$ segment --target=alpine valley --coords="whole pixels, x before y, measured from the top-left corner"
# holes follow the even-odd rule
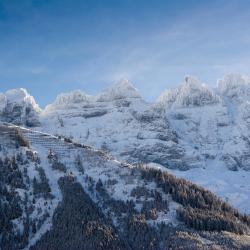
[[[175,89],[165,90],[153,104],[145,101],[135,87],[127,80],[123,79],[109,88],[94,96],[89,95],[79,90],[59,95],[54,102],[41,109],[32,96],[24,89],[14,89],[0,95],[0,249],[84,249],[88,250],[95,249],[250,249],[250,77],[237,74],[230,74],[219,80],[215,88],[210,88],[193,76],[186,76],[181,85]]]

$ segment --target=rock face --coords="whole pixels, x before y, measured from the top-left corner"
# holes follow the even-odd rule
[[[196,167],[204,167],[211,163],[226,165],[230,170],[236,170],[240,168],[250,170],[249,138],[248,134],[250,122],[250,80],[244,76],[231,74],[218,81],[218,87],[213,90],[194,77],[189,76],[185,77],[184,82],[180,87],[163,92],[155,103],[151,104],[144,101],[134,87],[126,80],[121,81],[95,96],[90,96],[80,91],[60,95],[55,102],[47,106],[41,115],[42,130],[75,138],[80,141],[111,152],[120,158],[133,162],[154,162],[169,168],[185,170]]]
[[[169,98],[169,91],[165,96],[164,94],[158,99],[157,104],[166,112],[172,126],[175,130],[177,134],[191,145],[195,147],[205,165],[208,160],[219,161],[230,169],[235,170],[242,168],[246,170],[250,170],[249,139],[249,120],[248,122],[249,113],[248,109],[250,97],[250,82],[248,78],[244,76],[231,74],[224,77],[224,79],[218,81],[218,87],[214,90],[209,90],[206,86],[198,85],[198,81],[192,81],[192,85],[186,79],[186,83],[176,90],[172,91],[177,98]]]
[[[126,80],[122,80],[108,89],[95,96],[89,96],[84,93],[79,91],[61,95],[57,98],[55,102],[47,106],[41,117],[42,125],[41,129],[56,134],[67,135],[87,144],[92,145],[110,152],[121,158],[130,162],[156,162],[171,168],[176,168],[185,169],[197,163],[198,157],[187,144],[186,149],[180,145],[178,136],[172,128],[166,115],[160,110],[143,100],[136,89]],[[185,152],[188,148],[189,152]]]
[[[13,89],[8,91],[4,94],[0,93],[0,119],[3,121],[13,123],[20,125],[24,125],[29,127],[36,126],[39,124],[39,114],[41,111],[39,107],[36,103],[33,97],[29,95],[25,89],[19,88],[21,89]]]

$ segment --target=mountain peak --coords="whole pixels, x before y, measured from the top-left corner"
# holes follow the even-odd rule
[[[184,79],[185,81],[184,85],[187,85],[195,87],[199,87],[201,84],[201,83],[197,77],[189,75],[186,75]]]
[[[217,85],[220,92],[224,95],[230,97],[238,98],[242,99],[245,96],[249,96],[250,94],[250,80],[247,76],[240,74],[231,73],[224,76],[223,79],[219,79],[217,82]]]
[[[5,94],[8,99],[8,101],[14,102],[18,102],[22,101],[26,99],[30,96],[27,91],[26,89],[22,88],[18,88],[16,89],[11,89],[7,91],[6,92]]]
[[[96,100],[101,102],[104,101],[111,101],[119,99],[130,98],[141,98],[141,96],[138,91],[132,84],[133,83],[129,82],[126,78],[123,78],[99,94],[97,95]]]
[[[183,95],[190,94],[194,94],[192,93],[197,92],[204,91],[206,89],[207,91],[208,87],[205,84],[201,83],[201,82],[198,78],[193,76],[188,75],[184,78],[184,82],[179,88],[180,94],[185,94]]]
[[[40,109],[33,96],[32,96],[28,93],[26,89],[22,88],[18,88],[16,89],[11,89],[5,92],[6,93],[1,93],[0,98],[0,100],[1,106],[5,106],[8,104],[14,105],[17,104],[21,105],[24,104],[30,105],[38,112],[40,112]]]
[[[55,101],[52,103],[46,106],[44,112],[51,112],[59,109],[63,109],[67,106],[68,106],[87,103],[93,100],[94,97],[90,95],[89,95],[84,92],[80,90],[76,90],[66,93],[62,93],[57,96]]]
[[[230,74],[226,74],[223,78],[218,80],[217,85],[218,83],[218,87],[223,87],[229,85],[245,85],[247,81],[248,79],[249,81],[248,77],[242,74],[236,73],[228,73]]]
[[[62,104],[75,103],[87,102],[91,100],[92,96],[88,95],[84,92],[80,90],[75,90],[68,93],[63,93],[57,96],[56,100],[56,104],[62,105]]]
[[[219,97],[211,90],[204,84],[201,83],[196,77],[187,75],[184,79],[184,83],[179,87],[175,89],[171,90],[167,90],[161,94],[159,98],[157,100],[158,103],[160,103],[166,107],[179,107],[198,106],[202,106],[212,104],[219,102]]]
[[[127,78],[121,78],[121,79],[114,83],[113,86],[114,88],[114,86],[119,87],[128,87],[132,86],[133,88],[133,86],[129,81]]]

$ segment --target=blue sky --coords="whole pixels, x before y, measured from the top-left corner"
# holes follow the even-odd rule
[[[197,75],[202,81],[214,86],[218,78],[229,72],[237,72],[250,74],[250,1],[232,0],[197,1],[189,0],[163,1],[155,0],[23,0],[0,0],[0,93],[10,88],[24,87],[31,93],[42,108],[46,104],[53,101],[57,94],[75,89],[80,89],[90,94],[94,94],[121,78],[126,77],[139,89],[144,98],[150,101],[154,100],[164,89],[178,85],[183,79],[186,74]]]

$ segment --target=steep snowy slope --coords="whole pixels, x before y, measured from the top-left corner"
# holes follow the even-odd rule
[[[141,165],[135,166],[119,161],[103,152],[63,138],[7,124],[1,124],[0,129],[1,155],[0,166],[0,207],[1,218],[0,245],[3,249],[120,249],[179,249],[183,247],[187,249],[238,249],[250,247],[250,239],[249,232],[250,218],[242,215],[236,210],[206,190],[184,180],[177,179],[166,172]]]

